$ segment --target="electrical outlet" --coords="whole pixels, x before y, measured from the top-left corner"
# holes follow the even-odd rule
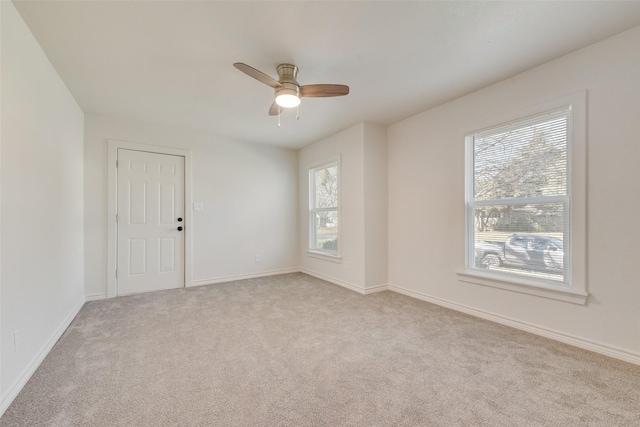
[[[16,352],[18,350],[20,342],[20,331],[14,331],[13,334],[13,342],[14,352]]]
[[[255,255],[255,261],[256,263],[260,263],[261,261],[261,255]]]

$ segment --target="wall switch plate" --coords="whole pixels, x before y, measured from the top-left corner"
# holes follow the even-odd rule
[[[196,211],[202,211],[204,210],[204,206],[203,202],[194,202],[193,205],[193,210]]]
[[[261,261],[261,255],[255,255],[255,261],[256,263],[260,263]]]

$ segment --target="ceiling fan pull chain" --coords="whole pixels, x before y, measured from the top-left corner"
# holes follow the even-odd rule
[[[281,108],[278,104],[278,127],[282,126],[281,125],[280,118],[281,112]]]
[[[296,106],[297,111],[296,116],[296,120],[299,120],[299,106],[300,105]]]

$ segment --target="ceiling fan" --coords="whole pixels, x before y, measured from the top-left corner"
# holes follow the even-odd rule
[[[349,92],[349,87],[345,85],[331,84],[316,84],[300,86],[297,81],[298,67],[292,64],[280,64],[276,68],[279,78],[277,81],[269,76],[254,68],[243,63],[234,63],[233,65],[239,70],[261,82],[275,89],[275,100],[269,110],[269,115],[279,115],[280,108],[290,108],[297,107],[300,103],[300,97],[330,97],[347,95]]]

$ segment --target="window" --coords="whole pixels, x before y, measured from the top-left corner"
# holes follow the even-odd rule
[[[578,256],[574,256],[574,242],[584,243],[583,218],[584,166],[579,167],[579,181],[573,177],[574,147],[583,147],[574,136],[574,106],[565,104],[506,124],[490,127],[466,136],[467,165],[466,194],[466,270],[462,275],[493,279],[494,283],[484,281],[464,280],[491,286],[499,281],[498,287],[516,290],[504,284],[539,288],[579,295],[586,298],[586,288],[581,270],[584,263],[584,249],[578,249]],[[576,200],[573,187],[575,182],[579,182],[579,194]],[[581,231],[578,240],[572,237],[575,230]],[[582,160],[583,148],[578,151]],[[577,208],[572,204],[578,199]],[[585,109],[582,102],[580,112]],[[577,272],[577,280],[572,276]]]
[[[310,229],[309,249],[336,257],[339,253],[339,164],[337,160],[309,170],[310,192],[310,215],[309,219]]]

